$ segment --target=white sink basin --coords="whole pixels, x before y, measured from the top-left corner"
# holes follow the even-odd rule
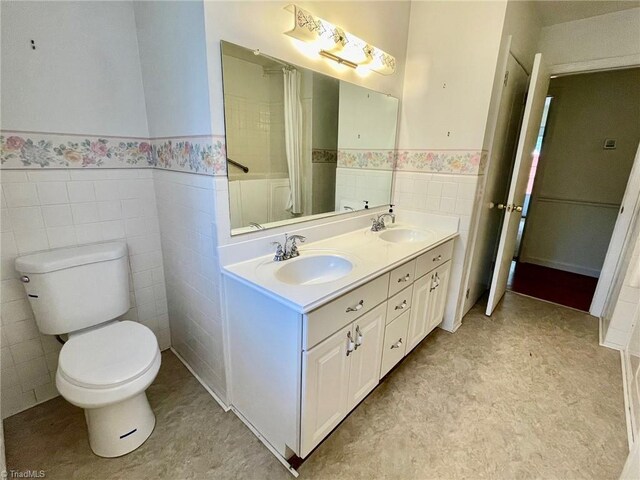
[[[274,272],[274,276],[280,281],[292,285],[314,285],[321,284],[333,281],[343,277],[349,274],[353,268],[353,263],[347,259],[341,256],[329,254],[302,256],[295,259],[287,260]]]
[[[404,243],[421,242],[427,240],[428,236],[427,232],[405,228],[398,228],[394,229],[388,229],[379,234],[379,238],[385,241],[393,243]]]

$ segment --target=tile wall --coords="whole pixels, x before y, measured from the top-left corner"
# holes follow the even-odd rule
[[[443,326],[446,330],[453,331],[458,328],[460,322],[456,322],[460,292],[466,280],[463,276],[466,255],[471,229],[473,208],[478,194],[477,189],[481,176],[456,174],[426,173],[395,171],[394,203],[400,208],[412,209],[436,214],[453,215],[459,218],[459,239],[455,243],[450,288]]]
[[[206,385],[224,402],[226,398],[222,317],[220,295],[220,275],[214,219],[215,197],[215,177],[156,170],[154,176],[161,233],[169,313],[171,320],[171,344]],[[226,185],[226,178],[220,178]],[[228,212],[223,214],[228,218]]]
[[[14,267],[15,257],[39,250],[120,239],[126,240],[129,248],[131,271],[131,309],[123,318],[141,322],[155,332],[162,350],[170,346],[169,324],[160,237],[152,169],[127,168],[91,170],[5,170],[1,171],[1,242],[0,246],[2,279],[1,290],[1,364],[2,418],[58,395],[54,379],[60,345],[54,337],[40,334]]]

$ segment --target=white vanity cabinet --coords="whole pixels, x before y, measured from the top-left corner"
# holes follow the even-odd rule
[[[442,320],[446,303],[446,291],[448,286],[450,266],[451,262],[447,262],[438,267],[419,278],[414,282],[413,289],[412,305],[410,315],[407,337],[407,353],[420,343]]]
[[[301,437],[301,449],[300,456],[304,457],[378,384],[387,304],[383,303],[309,350],[303,353],[302,372],[303,383]],[[322,317],[315,320],[322,321]]]
[[[233,276],[225,276],[229,402],[233,409],[267,445],[286,459],[295,455],[304,458],[374,389],[387,373],[443,320],[454,240],[449,240],[339,296],[325,302],[305,313],[267,291],[254,288],[250,282]]]

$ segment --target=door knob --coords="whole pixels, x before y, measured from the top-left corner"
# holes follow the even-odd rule
[[[502,210],[506,208],[506,206],[504,204],[500,203],[499,205],[498,203],[496,207],[500,210]]]
[[[513,205],[512,209],[515,211],[520,212],[524,211],[523,210],[523,206]]]

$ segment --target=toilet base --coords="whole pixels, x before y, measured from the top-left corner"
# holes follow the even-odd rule
[[[155,426],[155,416],[147,400],[146,393],[143,392],[131,398],[105,407],[90,409],[85,409],[85,416],[88,429],[90,447],[96,455],[103,457],[117,457],[129,453],[142,445],[151,434]]]

